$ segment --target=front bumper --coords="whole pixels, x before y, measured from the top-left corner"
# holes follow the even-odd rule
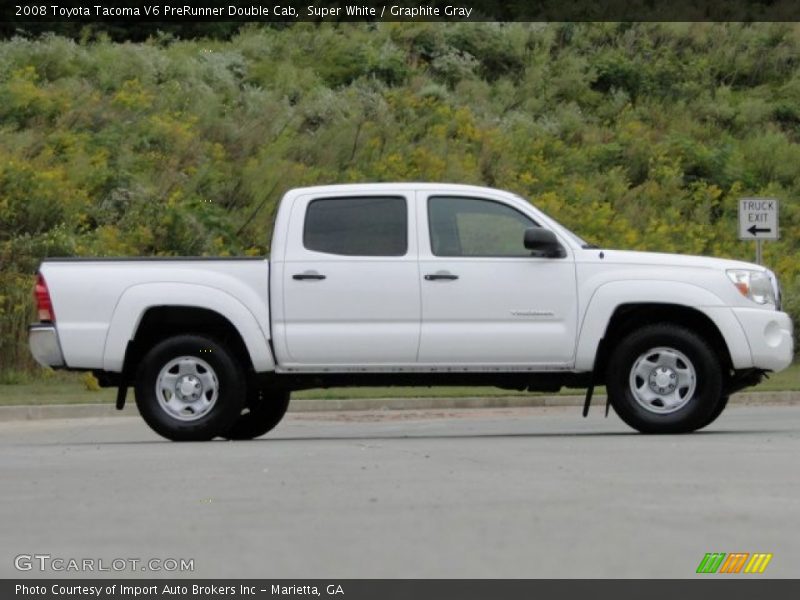
[[[36,361],[43,366],[55,368],[64,367],[65,363],[55,326],[50,324],[34,324],[29,327],[29,346],[31,353]]]
[[[794,356],[793,326],[790,317],[784,312],[752,308],[733,308],[733,312],[743,329],[751,351],[753,367],[771,371],[779,371],[789,366]]]

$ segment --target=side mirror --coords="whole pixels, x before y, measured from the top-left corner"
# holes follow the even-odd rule
[[[526,229],[524,233],[524,244],[525,248],[531,250],[533,255],[538,257],[553,258],[562,258],[566,256],[565,251],[552,231],[539,227],[532,227]]]

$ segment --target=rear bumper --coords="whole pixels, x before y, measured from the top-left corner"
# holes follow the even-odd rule
[[[29,327],[29,346],[31,353],[36,361],[43,366],[55,368],[64,367],[65,363],[55,326],[50,324],[34,324]]]
[[[760,309],[740,308],[733,308],[734,312],[743,329],[751,350],[753,367],[771,371],[779,371],[789,366],[793,360],[794,352],[793,329],[790,317],[783,312]]]

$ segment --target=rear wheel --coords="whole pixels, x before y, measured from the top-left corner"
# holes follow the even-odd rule
[[[240,365],[226,346],[210,338],[198,335],[178,335],[164,340],[154,346],[145,356],[139,368],[135,390],[137,407],[147,424],[158,434],[173,441],[199,441],[225,435],[241,413],[246,393],[245,378]]]
[[[715,352],[702,338],[692,331],[681,326],[666,323],[647,326],[626,335],[612,352],[607,369],[607,390],[613,407],[622,420],[642,433],[683,433],[693,431],[709,424],[721,411],[723,377],[719,358]]]
[[[287,411],[290,400],[290,392],[277,387],[254,383],[249,387],[248,400],[248,406],[245,413],[240,416],[228,433],[226,437],[233,440],[243,440],[256,438],[264,435],[276,427]]]

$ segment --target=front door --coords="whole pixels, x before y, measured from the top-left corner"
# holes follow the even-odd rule
[[[422,329],[418,359],[420,366],[451,366],[474,369],[511,367],[532,368],[546,367],[565,368],[573,362],[576,333],[577,309],[575,266],[571,251],[565,246],[566,256],[562,258],[536,258],[524,246],[524,230],[537,225],[531,217],[500,199],[455,196],[420,192],[418,196],[418,219],[420,223],[420,276],[422,288]]]

